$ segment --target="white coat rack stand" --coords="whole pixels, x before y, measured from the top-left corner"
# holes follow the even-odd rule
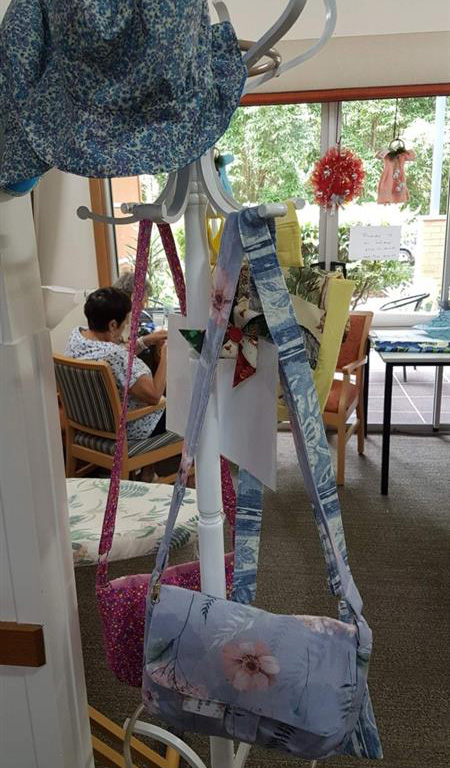
[[[224,216],[241,207],[222,188],[215,169],[212,151],[177,174],[171,174],[166,187],[155,204],[128,203],[121,210],[132,215],[126,218],[117,219],[96,215],[84,208],[78,210],[79,218],[88,218],[118,225],[135,222],[143,219],[173,223],[184,215],[186,248],[185,257],[188,328],[205,328],[208,320],[211,290],[211,275],[206,228],[206,214],[208,205]],[[199,546],[202,589],[213,596],[226,597],[225,569],[218,566],[224,563],[224,541],[221,488],[219,426],[217,389],[214,384],[196,458],[196,481],[199,516]],[[254,87],[298,65],[318,52],[332,34],[336,21],[336,0],[323,0],[326,12],[326,21],[322,37],[308,51],[287,64],[280,64],[280,57],[271,49],[296,22],[306,5],[306,0],[291,0],[278,21],[256,44],[245,44],[247,52],[244,57],[249,70],[258,75]],[[145,709],[142,704],[125,724],[126,732],[124,755],[127,768],[133,768],[129,742],[133,734],[149,736],[176,748],[189,765],[195,768],[206,768],[205,764],[187,744],[167,731],[138,719]],[[214,737],[210,739],[210,768],[244,768],[250,749],[248,744],[240,744],[235,755],[233,741]],[[267,218],[286,215],[286,206],[278,204],[268,204],[259,207],[260,216]],[[225,3],[214,2],[220,20],[230,19]],[[255,66],[265,56],[269,56],[273,64]],[[304,201],[298,201],[298,207],[302,207]],[[197,364],[192,357],[192,368]]]

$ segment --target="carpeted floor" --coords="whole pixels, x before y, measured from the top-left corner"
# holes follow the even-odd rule
[[[449,764],[448,722],[449,640],[449,599],[450,437],[418,437],[394,436],[392,440],[390,497],[386,498],[379,494],[381,436],[370,436],[367,442],[366,457],[358,457],[353,439],[348,448],[347,483],[341,494],[344,522],[353,573],[365,602],[365,615],[374,632],[374,653],[369,677],[370,687],[385,753],[384,768],[446,768]],[[279,492],[266,492],[257,605],[274,612],[335,615],[334,601],[326,592],[322,554],[295,461],[291,435],[279,434]],[[76,572],[89,702],[120,724],[139,702],[139,691],[119,684],[106,667],[99,631],[93,588],[93,568],[84,568]],[[310,764],[275,753],[254,749],[247,763],[248,768],[285,768]],[[111,576],[150,570],[151,563],[141,559],[114,565]],[[377,763],[342,758],[326,761],[326,766],[381,765]],[[207,740],[191,735],[188,740],[207,762]],[[189,559],[191,552],[183,549],[177,560]]]

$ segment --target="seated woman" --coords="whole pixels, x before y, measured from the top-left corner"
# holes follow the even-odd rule
[[[131,308],[131,297],[124,291],[113,287],[99,289],[90,294],[83,309],[88,323],[88,329],[78,327],[73,330],[69,338],[65,351],[66,356],[70,357],[107,362],[111,367],[121,395],[125,384],[128,358],[128,350],[121,342],[122,337]],[[159,363],[153,377],[146,364],[136,357],[133,362],[130,384],[128,409],[140,408],[146,405],[156,405],[165,391],[167,362],[167,346],[165,341],[161,341]],[[129,440],[140,440],[165,431],[164,409],[131,422],[127,426],[127,435]]]

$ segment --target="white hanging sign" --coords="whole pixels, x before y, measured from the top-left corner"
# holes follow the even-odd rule
[[[372,261],[375,260],[398,260],[399,258],[401,239],[401,226],[355,226],[350,228],[349,260],[353,261],[366,260]]]
[[[258,362],[256,372],[246,381],[233,388],[232,384],[236,362],[234,359],[220,359],[218,363],[217,384],[218,394],[221,454],[250,473],[272,490],[276,490],[276,460],[278,361],[277,352],[273,344],[260,339],[258,347]],[[166,422],[168,430],[184,436],[191,394],[191,348],[178,330],[187,327],[187,319],[179,315],[169,315],[168,343],[167,400]]]

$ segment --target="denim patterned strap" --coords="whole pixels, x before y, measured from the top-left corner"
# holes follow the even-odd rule
[[[295,445],[323,546],[331,591],[343,597],[339,605],[340,620],[351,623],[356,619],[364,646],[364,634],[370,643],[367,626],[361,616],[362,602],[347,566],[347,554],[336,484],[321,414],[303,339],[296,323],[288,293],[276,256],[272,237],[267,223],[260,218],[254,208],[242,213],[239,220],[242,243],[248,257],[253,278],[272,337],[279,350],[280,377],[284,396],[289,409]],[[369,692],[366,686],[360,717],[346,749],[347,754],[370,759],[381,759],[382,751]],[[369,655],[359,654],[358,665],[367,665]]]
[[[263,488],[262,483],[246,471],[241,469],[239,473],[237,501],[237,512],[236,517],[234,573],[232,599],[242,603],[251,603],[256,597],[256,582],[258,562],[262,515]]]

